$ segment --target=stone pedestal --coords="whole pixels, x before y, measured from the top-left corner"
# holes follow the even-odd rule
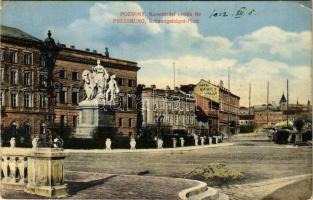
[[[196,136],[194,139],[195,146],[198,146],[198,138]]]
[[[172,138],[173,142],[173,148],[176,148],[177,142],[176,138]]]
[[[111,150],[111,145],[112,143],[110,138],[107,138],[105,143],[106,149],[107,150]]]
[[[136,148],[136,140],[133,138],[131,138],[130,143],[130,148],[131,150],[135,150]]]
[[[111,108],[110,110],[110,106],[102,106],[97,104],[97,101],[93,100],[95,101],[84,101],[79,104],[79,124],[73,136],[75,138],[91,139],[96,132],[98,131],[107,136],[112,136],[115,132],[115,113]]]
[[[158,149],[163,148],[163,140],[161,139],[157,139],[157,147]]]
[[[204,144],[204,137],[200,137],[200,142],[203,147]]]
[[[212,137],[209,137],[209,144],[212,144]]]
[[[67,190],[67,186],[64,182],[64,160],[66,156],[62,148],[35,148],[30,154],[28,158],[28,167],[27,171],[28,175],[28,182],[26,187],[25,192],[39,195],[47,197],[52,198],[66,197],[68,195]]]
[[[184,138],[182,137],[180,137],[180,143],[181,147],[184,147]]]

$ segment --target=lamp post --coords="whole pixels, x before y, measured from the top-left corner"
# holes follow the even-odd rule
[[[52,147],[52,135],[51,135],[54,130],[55,118],[55,105],[56,103],[55,96],[56,98],[55,91],[54,68],[57,57],[60,50],[51,36],[52,35],[50,29],[47,34],[48,36],[43,43],[41,50],[42,56],[43,61],[44,59],[45,67],[48,72],[46,79],[46,84],[47,84],[45,93],[48,99],[48,112],[46,117],[47,125],[47,131],[49,138],[49,142],[43,141],[41,145],[46,146]]]
[[[164,117],[162,114],[161,116],[157,117],[159,116],[156,116],[157,120],[157,125],[158,139],[162,138],[161,137],[160,131],[161,125],[163,122]]]

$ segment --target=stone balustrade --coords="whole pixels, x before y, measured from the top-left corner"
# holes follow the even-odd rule
[[[67,156],[61,148],[37,148],[38,137],[33,140],[33,148],[21,148],[15,147],[15,138],[11,138],[10,143],[10,147],[1,148],[1,183],[2,187],[12,189],[23,190],[26,192],[43,196],[52,198],[65,197],[67,196],[67,186],[64,182],[64,158]]]
[[[10,147],[8,148],[1,148],[1,184],[5,187],[9,186],[10,187],[16,189],[23,189],[26,183],[27,183],[28,175],[27,170],[28,172],[28,157],[30,153],[30,149],[20,148]]]

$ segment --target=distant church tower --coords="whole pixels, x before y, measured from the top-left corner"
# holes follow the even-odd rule
[[[287,108],[287,101],[285,96],[284,93],[283,93],[281,98],[279,102],[280,108],[280,110],[286,110]]]

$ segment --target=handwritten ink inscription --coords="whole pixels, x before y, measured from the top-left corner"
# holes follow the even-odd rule
[[[209,18],[224,17],[229,17],[240,18],[246,16],[256,15],[256,13],[255,9],[244,7],[239,8],[241,9],[235,10],[235,12],[232,12],[225,9],[222,11],[213,10],[209,15]]]

